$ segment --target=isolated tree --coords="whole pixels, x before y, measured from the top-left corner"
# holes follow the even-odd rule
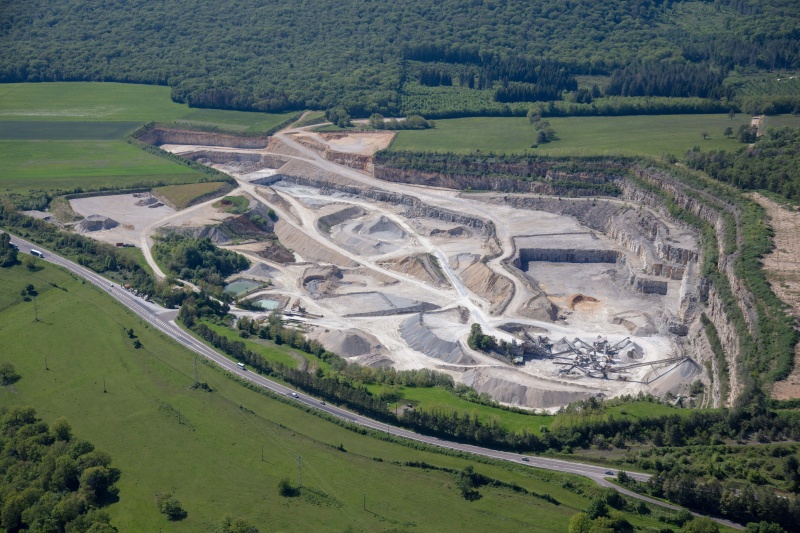
[[[728,113],[728,116],[730,120],[732,120],[736,117],[736,113],[734,109],[730,109]]]
[[[709,133],[705,131],[704,130],[701,134],[702,138],[705,140],[707,140],[709,136]]]
[[[733,128],[729,126],[725,128],[724,133],[724,134],[726,138],[730,138],[733,134]]]
[[[35,256],[26,255],[23,261],[24,266],[31,272],[38,270],[38,260]]]
[[[0,385],[5,386],[10,385],[14,383],[19,380],[21,376],[17,373],[14,366],[9,362],[0,362]]]
[[[279,482],[278,487],[279,495],[285,497],[293,497],[299,494],[300,490],[292,485],[288,478],[282,478]]]
[[[171,493],[168,492],[156,495],[156,504],[160,512],[166,516],[171,521],[176,521],[184,519],[188,514],[182,507],[181,502]]]

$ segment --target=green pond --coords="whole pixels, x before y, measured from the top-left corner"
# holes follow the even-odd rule
[[[234,295],[239,296],[246,293],[263,286],[263,283],[257,281],[244,279],[239,279],[225,286],[224,292],[234,293]]]

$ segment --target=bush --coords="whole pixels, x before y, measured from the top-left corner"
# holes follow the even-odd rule
[[[294,497],[299,495],[300,491],[299,487],[294,487],[290,482],[288,478],[284,478],[279,481],[278,487],[280,496],[287,497]]]
[[[156,503],[159,511],[167,517],[171,521],[177,521],[185,518],[189,515],[182,507],[181,503],[172,493],[167,492],[156,495]]]

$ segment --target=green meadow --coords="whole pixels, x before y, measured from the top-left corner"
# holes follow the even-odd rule
[[[263,531],[520,531],[565,531],[571,515],[586,507],[594,489],[587,480],[515,465],[488,464],[396,444],[348,430],[293,405],[290,399],[270,397],[243,386],[202,361],[197,365],[200,381],[210,384],[212,392],[192,388],[195,356],[151,328],[102,292],[52,265],[32,273],[21,266],[3,270],[0,279],[0,359],[11,362],[23,378],[12,386],[0,388],[0,406],[32,405],[47,423],[65,415],[76,433],[112,455],[113,465],[121,469],[119,501],[106,507],[119,531],[207,531],[225,514],[244,517]],[[482,474],[555,498],[559,505],[501,487],[482,487],[479,501],[464,501],[456,487],[453,473],[407,466],[406,461],[424,462],[437,467],[460,470],[471,464]],[[183,521],[170,522],[155,509],[154,494],[172,490],[189,514]],[[294,498],[279,497],[277,486],[282,477],[298,483],[297,456],[302,456],[302,491]],[[657,527],[656,512],[652,515],[625,514],[634,526]],[[30,283],[37,289],[38,321],[34,321],[33,302],[23,300],[19,291]],[[132,328],[143,347],[136,349],[125,330]]]
[[[77,187],[88,189],[104,187],[128,187],[143,184],[165,184],[193,182],[207,176],[184,165],[151,154],[121,140],[53,141],[14,141],[0,140],[0,191],[23,192],[30,190],[71,190]]]
[[[742,124],[749,124],[750,115],[739,114],[731,120],[727,115],[650,115],[646,116],[546,118],[556,132],[557,140],[534,147],[536,131],[527,119],[522,117],[506,118],[486,117],[437,120],[434,129],[400,131],[391,146],[391,150],[403,150],[464,153],[484,152],[507,153],[522,153],[557,156],[619,155],[661,157],[669,153],[681,157],[696,146],[703,151],[720,150],[734,151],[743,146],[734,137],[728,138],[723,133],[730,126],[735,133]],[[800,117],[785,116],[767,117],[768,128],[782,125],[800,125]],[[702,138],[705,131],[707,138]]]
[[[59,82],[39,83],[0,84],[0,191],[23,193],[30,190],[71,190],[76,188],[125,187],[143,185],[165,185],[196,182],[206,176],[183,165],[145,152],[125,142],[123,138],[145,122],[175,123],[243,132],[265,131],[291,117],[291,113],[273,114],[235,111],[195,109],[171,101],[169,87],[112,83]]]
[[[143,123],[152,121],[185,123],[219,127],[225,129],[263,131],[287,119],[293,113],[281,113],[277,114],[219,110],[193,109],[184,104],[175,103],[170,99],[170,87],[116,83],[82,82],[50,82],[46,83],[24,83],[0,84],[0,121],[64,121],[73,122],[102,121],[121,121]]]

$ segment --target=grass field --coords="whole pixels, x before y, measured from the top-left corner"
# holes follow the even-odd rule
[[[170,122],[177,121],[243,131],[264,131],[290,117],[291,113],[271,114],[267,113],[195,109],[171,101],[169,87],[115,83],[81,82],[56,82],[52,83],[30,83],[0,84],[0,120],[27,121],[125,121],[141,123],[153,121]]]
[[[118,139],[132,132],[139,126],[139,122],[77,122],[33,121],[0,121],[0,140],[111,140]]]
[[[178,209],[182,209],[190,205],[195,199],[222,189],[227,184],[223,182],[203,182],[194,184],[165,186],[154,189],[153,192],[167,200]]]
[[[198,181],[204,175],[186,167],[144,152],[120,140],[142,123],[151,121],[187,123],[239,131],[264,131],[289,118],[291,113],[276,114],[194,109],[171,101],[169,87],[111,83],[53,83],[0,84],[0,191],[23,193],[30,190],[71,190],[76,188],[91,189],[106,186],[189,183]]]
[[[766,129],[788,127],[796,128],[800,127],[800,116],[791,115],[766,116]]]
[[[148,153],[122,141],[0,141],[0,191],[23,192],[27,190],[70,190],[76,187],[87,189],[108,186],[116,187],[144,183],[183,183],[196,181],[205,175],[184,166]]]
[[[31,405],[48,422],[65,415],[76,433],[112,455],[113,465],[121,469],[119,501],[107,508],[120,531],[207,531],[224,513],[245,517],[262,531],[381,531],[565,531],[570,516],[587,505],[591,490],[581,495],[562,486],[567,479],[587,490],[588,483],[553,472],[540,472],[520,465],[494,466],[405,447],[352,432],[291,405],[291,400],[275,400],[241,386],[205,364],[198,364],[200,381],[208,382],[214,391],[192,390],[194,355],[153,330],[97,289],[50,265],[33,274],[21,267],[3,270],[0,279],[0,358],[12,362],[23,378],[11,388],[0,388],[0,406]],[[482,499],[470,503],[461,498],[450,473],[402,466],[407,461],[423,461],[436,466],[457,469],[473,463],[478,472],[558,499],[560,506],[502,488],[481,487]],[[153,495],[172,490],[189,514],[181,522],[169,522],[157,512]],[[276,487],[281,478],[297,479],[297,455],[302,456],[303,490],[298,498],[281,498]],[[19,290],[30,282],[38,289],[39,322],[33,321],[33,303],[20,300]],[[626,515],[635,526],[659,527],[655,516]],[[124,328],[132,328],[144,347],[135,350]]]
[[[743,146],[737,140],[723,136],[724,128],[731,127],[735,133],[742,124],[749,123],[750,117],[740,113],[732,120],[726,115],[687,115],[547,118],[559,137],[555,141],[530,148],[535,140],[535,130],[526,118],[497,118],[491,117],[438,120],[434,129],[400,131],[390,149],[441,152],[472,153],[476,151],[502,153],[524,153],[559,156],[604,155],[645,155],[659,158],[670,153],[680,157],[697,145],[704,151],[715,149],[735,150]],[[768,125],[773,126],[796,117],[768,117]],[[704,131],[710,135],[705,141],[702,137]]]
[[[206,325],[218,334],[234,341],[241,341],[245,343],[247,348],[261,355],[268,361],[272,363],[281,363],[291,368],[297,368],[301,358],[306,359],[299,351],[284,345],[280,346],[272,345],[266,346],[249,339],[241,339],[236,332],[225,326],[218,325],[205,321]]]

